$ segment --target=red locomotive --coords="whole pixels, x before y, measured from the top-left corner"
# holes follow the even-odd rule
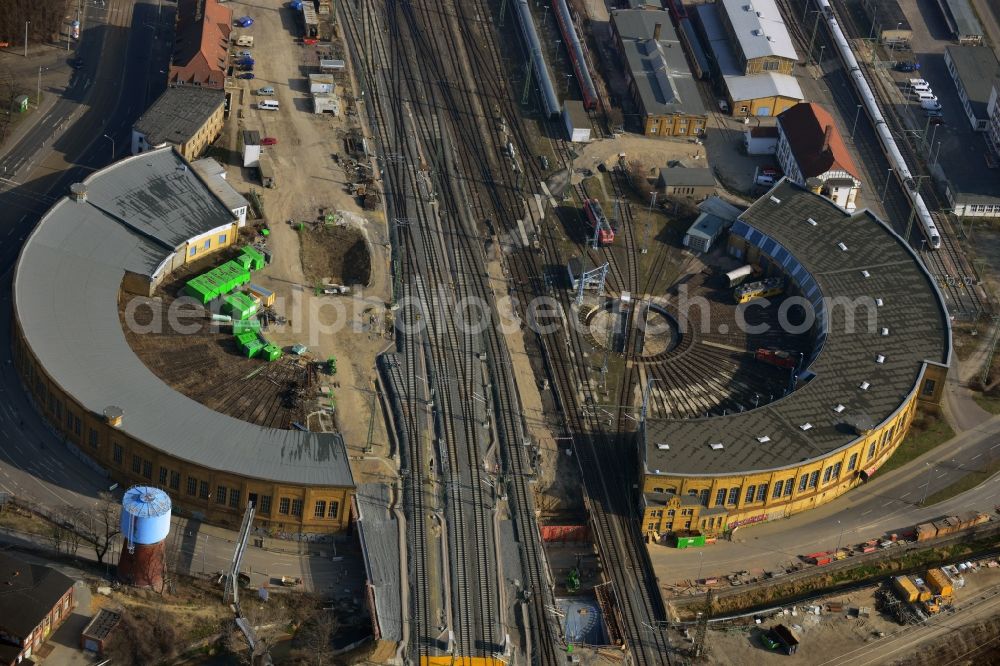
[[[781,368],[790,369],[795,368],[799,359],[798,354],[776,349],[758,348],[755,355],[756,360]]]
[[[594,199],[586,199],[584,203],[584,210],[588,221],[592,230],[597,229],[598,245],[605,246],[613,244],[615,236],[615,232],[605,215],[598,200]]]

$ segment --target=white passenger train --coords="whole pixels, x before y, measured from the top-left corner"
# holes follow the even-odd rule
[[[817,0],[836,46],[846,69],[871,120],[887,158],[900,181],[910,201],[917,219],[931,249],[939,249],[941,244],[941,236],[919,191],[917,181],[913,176],[894,139],[872,91],[836,18],[828,0]]]

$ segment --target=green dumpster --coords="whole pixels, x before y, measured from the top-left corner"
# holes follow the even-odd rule
[[[249,318],[256,314],[258,307],[258,303],[251,297],[245,293],[239,292],[226,297],[225,302],[225,309],[235,319],[244,320]]]

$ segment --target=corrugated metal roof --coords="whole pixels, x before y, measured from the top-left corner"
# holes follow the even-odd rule
[[[750,60],[761,57],[775,56],[793,60],[799,60],[792,41],[774,0],[720,0],[719,6],[728,16],[745,59]]]
[[[938,0],[939,5],[948,12],[950,21],[955,29],[956,37],[960,38],[975,37],[982,37],[985,33],[971,5],[969,0]]]
[[[741,215],[733,229],[741,225],[770,253],[789,252],[787,270],[811,273],[822,297],[883,299],[883,305],[876,309],[877,327],[891,330],[889,339],[869,329],[868,308],[860,309],[855,327],[849,327],[849,308],[842,305],[827,308],[828,332],[808,370],[816,376],[789,395],[757,409],[723,416],[685,420],[649,419],[646,425],[647,470],[652,473],[696,475],[738,474],[793,466],[827,455],[858,440],[850,424],[865,421],[874,426],[887,420],[916,388],[915,383],[924,362],[950,363],[950,326],[942,299],[932,278],[904,241],[867,210],[850,216],[832,202],[788,181],[783,181]],[[874,361],[877,353],[887,356],[880,365]],[[670,448],[663,451],[652,443],[668,443]],[[837,242],[843,242],[850,251],[838,251]],[[868,390],[858,390],[862,382],[869,382]],[[711,443],[723,443],[721,448],[710,447]],[[767,434],[766,443],[757,438]],[[811,217],[817,225],[805,223]]]
[[[358,509],[358,527],[365,563],[367,577],[373,588],[377,621],[382,639],[390,641],[402,641],[402,618],[400,576],[399,526],[390,509],[390,489],[386,484],[369,483],[358,486],[355,496]]]
[[[217,227],[220,220],[232,220],[232,215],[189,171],[176,168],[183,162],[168,148],[120,161],[87,178],[88,202],[75,202],[63,197],[42,219],[25,244],[15,272],[15,313],[31,350],[52,380],[95,415],[114,404],[125,410],[120,430],[165,452],[206,468],[274,481],[317,485],[352,486],[353,481],[343,442],[339,435],[263,428],[214,411],[172,389],[144,365],[127,344],[119,319],[118,294],[126,270],[149,276],[187,238]],[[120,219],[104,213],[92,202],[119,213]]]

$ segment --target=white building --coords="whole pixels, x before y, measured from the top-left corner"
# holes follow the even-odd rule
[[[253,130],[244,130],[240,133],[241,143],[241,149],[244,167],[254,167],[258,166],[261,155],[261,141],[260,132]]]
[[[787,177],[798,184],[810,187],[849,212],[857,208],[856,200],[862,184],[858,176],[858,171],[831,116],[825,109],[814,103],[799,103],[778,116],[778,142],[776,152],[778,162]]]
[[[591,140],[591,125],[590,120],[581,102],[573,100],[566,100],[564,104],[562,116],[569,140],[572,142],[586,142]]]
[[[994,158],[1000,158],[1000,79],[995,79],[991,85],[991,90],[987,106],[988,125],[987,130],[987,140],[994,154]]]

